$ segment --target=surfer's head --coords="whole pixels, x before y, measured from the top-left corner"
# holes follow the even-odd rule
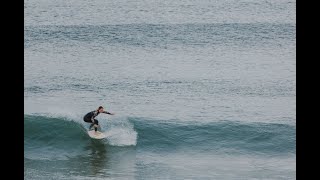
[[[97,110],[98,112],[102,113],[104,110],[105,109],[101,106],[99,106]]]

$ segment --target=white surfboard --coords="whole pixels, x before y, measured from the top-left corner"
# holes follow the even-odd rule
[[[102,132],[98,131],[95,132],[95,130],[90,130],[89,132],[88,130],[88,134],[91,138],[98,139],[102,139],[106,137]]]

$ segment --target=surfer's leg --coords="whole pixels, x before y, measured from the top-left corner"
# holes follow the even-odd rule
[[[89,131],[93,126],[94,124],[92,122],[89,127]]]
[[[89,127],[89,130],[91,130],[91,128],[92,128],[94,124],[90,118],[88,118],[84,117],[84,121],[88,123],[91,123]]]
[[[94,119],[94,123],[93,123],[95,131],[97,131],[98,126],[99,124],[98,125],[98,120]]]

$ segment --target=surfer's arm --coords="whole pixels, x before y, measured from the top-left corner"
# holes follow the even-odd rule
[[[111,113],[107,111],[103,111],[103,113],[111,115],[114,115],[114,113]]]

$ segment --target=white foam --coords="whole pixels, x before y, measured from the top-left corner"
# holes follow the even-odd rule
[[[115,117],[111,119],[113,120],[109,120],[106,122],[101,122],[101,126],[103,127],[107,127],[104,132],[104,133],[107,137],[108,142],[110,145],[117,146],[135,146],[137,142],[137,133],[134,129],[134,126],[130,123],[126,117]],[[107,123],[106,124],[106,125],[103,124]]]
[[[117,146],[135,146],[137,141],[137,131],[136,133],[133,129],[120,127],[110,128],[107,132],[103,133],[107,136],[107,139],[110,145]]]

